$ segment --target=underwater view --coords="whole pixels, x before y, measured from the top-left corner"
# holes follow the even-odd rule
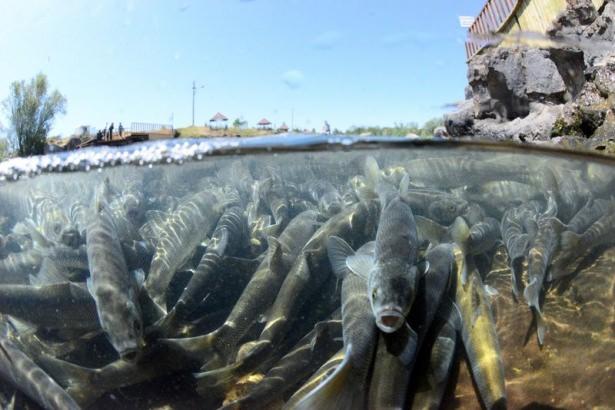
[[[310,140],[300,136],[281,140],[222,141],[143,144],[130,149],[82,150],[77,154],[11,160],[0,166],[0,402],[5,408],[94,409],[475,409],[614,409],[615,359],[615,163],[611,159],[544,149],[473,143],[343,139]]]

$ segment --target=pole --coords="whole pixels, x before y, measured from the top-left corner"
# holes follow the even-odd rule
[[[193,90],[192,101],[192,125],[194,128],[195,122],[195,102],[196,88],[195,81],[193,81],[193,85],[192,90]]]
[[[291,133],[293,129],[294,131],[294,106],[291,111]]]

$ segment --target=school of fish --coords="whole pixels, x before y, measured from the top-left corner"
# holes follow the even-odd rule
[[[318,161],[316,156],[282,155],[270,163],[256,156],[240,156],[179,167],[117,168],[82,179],[56,175],[0,186],[0,403],[4,408],[93,409],[105,398],[130,408],[120,389],[144,384],[172,385],[170,402],[199,408],[248,409],[439,409],[445,399],[457,361],[467,361],[480,407],[500,410],[507,407],[506,382],[491,300],[498,292],[486,284],[496,253],[506,254],[514,299],[532,312],[526,343],[549,344],[544,307],[545,292],[554,284],[572,280],[602,252],[615,244],[615,202],[610,193],[615,183],[605,167],[581,163],[555,168],[542,158],[520,167],[516,155],[475,156],[470,153],[407,159],[400,153],[343,152],[336,161]],[[141,407],[147,407],[147,397],[139,397]]]

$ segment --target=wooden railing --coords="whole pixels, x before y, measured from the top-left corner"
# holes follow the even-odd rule
[[[488,39],[480,39],[481,35],[487,35],[493,32],[497,32],[502,26],[511,16],[514,12],[516,7],[520,0],[488,0],[487,2],[470,27],[468,31],[469,37],[465,44],[467,60],[471,59],[482,48],[486,45]]]

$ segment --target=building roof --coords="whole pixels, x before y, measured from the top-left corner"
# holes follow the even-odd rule
[[[271,122],[265,118],[261,119],[258,123],[258,125],[271,125]]]
[[[226,121],[229,119],[218,111],[210,120],[210,122],[221,121]]]

